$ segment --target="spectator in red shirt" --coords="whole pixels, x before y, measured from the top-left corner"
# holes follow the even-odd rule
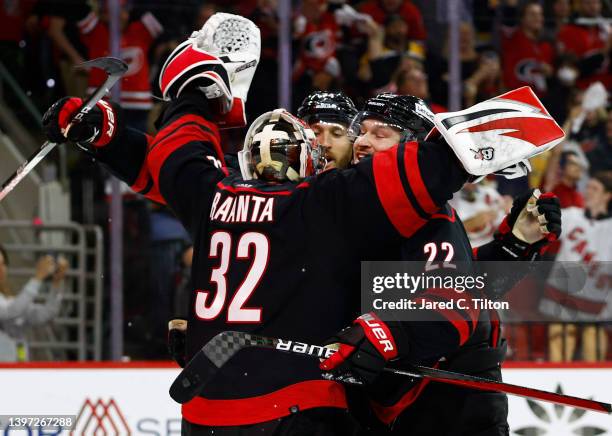
[[[410,1],[394,0],[368,0],[359,7],[360,11],[369,15],[378,23],[383,25],[389,15],[397,14],[401,16],[407,24],[409,29],[408,39],[423,41],[426,39],[426,33],[421,13],[417,7]]]
[[[152,106],[152,99],[151,86],[149,80],[149,68],[148,53],[155,39],[162,33],[163,29],[159,22],[150,12],[144,13],[138,21],[129,21],[130,13],[124,6],[121,10],[121,57],[128,65],[128,70],[121,80],[121,86],[120,103],[125,112],[125,120],[128,125],[142,131],[147,131],[147,120],[148,112]],[[78,22],[81,38],[88,50],[90,59],[109,55],[109,29],[105,20],[101,20],[93,11]],[[88,85],[89,93],[104,82],[106,76],[100,69],[93,69],[90,73]]]
[[[520,23],[518,28],[504,28],[502,38],[502,50],[503,80],[506,87],[512,89],[524,86],[531,86],[534,91],[541,96],[546,92],[546,79],[552,75],[553,50],[551,45],[540,38],[543,30],[544,18],[542,7],[539,3],[529,2],[520,10]]]
[[[584,165],[579,156],[575,151],[566,151],[561,154],[560,161],[560,165],[561,173],[559,181],[552,191],[560,199],[561,208],[576,207],[584,207],[584,200],[582,195],[577,189],[577,184],[584,174]]]
[[[580,0],[579,15],[572,23],[562,26],[559,32],[557,49],[561,53],[574,53],[580,60],[581,76],[576,85],[583,90],[596,81],[601,81],[606,88],[612,87],[612,75],[610,71],[610,47],[612,40],[610,24],[603,21],[601,14],[601,0]]]
[[[303,0],[301,7],[301,11],[294,21],[294,38],[299,41],[300,48],[297,61],[294,67],[293,79],[297,84],[298,92],[294,93],[294,101],[299,102],[313,89],[325,91],[334,88],[340,76],[340,65],[336,55],[336,51],[340,29],[335,17],[328,9],[328,2],[324,0]]]

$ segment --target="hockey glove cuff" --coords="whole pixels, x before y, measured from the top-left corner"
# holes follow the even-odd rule
[[[117,135],[120,128],[120,109],[116,104],[101,99],[92,110],[84,116],[80,122],[74,124],[68,128],[73,116],[82,107],[83,102],[80,98],[72,97],[65,97],[53,104],[44,115],[42,121],[44,133],[51,142],[62,143],[68,140],[75,142],[91,152],[91,146],[95,148],[107,146]]]
[[[354,377],[367,384],[372,383],[383,369],[388,361],[398,356],[398,349],[390,328],[373,313],[367,313],[356,319],[353,324],[340,332],[334,337],[327,341],[328,344],[334,344],[338,346],[336,353],[320,363],[320,368],[324,371],[330,371],[339,377]]]

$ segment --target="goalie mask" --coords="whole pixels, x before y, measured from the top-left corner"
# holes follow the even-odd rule
[[[243,150],[238,153],[240,167],[242,176],[244,180],[258,179],[273,183],[296,182],[314,174],[324,166],[314,132],[299,119],[283,109],[277,109],[260,116],[252,123],[246,135]]]

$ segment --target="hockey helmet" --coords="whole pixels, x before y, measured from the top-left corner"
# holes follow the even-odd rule
[[[297,111],[297,116],[310,125],[320,121],[338,123],[348,127],[356,114],[358,112],[352,100],[342,92],[333,92],[315,91],[306,97]]]
[[[408,95],[399,95],[391,93],[383,93],[367,100],[362,111],[360,111],[354,119],[349,129],[350,134],[354,136],[359,136],[361,129],[361,123],[367,119],[374,119],[379,121],[383,124],[398,130],[401,136],[401,141],[418,140],[424,139],[431,129],[434,127],[433,114],[426,103],[421,99],[417,97]]]
[[[321,155],[314,132],[301,120],[282,108],[263,114],[252,123],[246,135],[243,150],[238,153],[240,169],[243,179],[248,180],[255,178],[269,182],[282,183],[288,181],[298,181],[314,174],[325,165],[324,160]]]

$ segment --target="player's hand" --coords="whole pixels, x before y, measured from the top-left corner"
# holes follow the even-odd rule
[[[246,125],[244,107],[251,82],[260,58],[260,31],[253,22],[241,16],[223,13],[215,13],[205,24],[202,29],[193,33],[190,38],[176,48],[162,67],[159,83],[163,98],[169,100],[178,98],[183,92],[195,90],[201,92],[205,98],[209,100],[214,113],[218,115],[217,121],[221,127],[240,127]]]
[[[68,140],[82,145],[97,147],[102,147],[106,145],[117,135],[120,119],[118,115],[118,106],[103,100],[99,101],[90,112],[83,117],[81,121],[69,127],[71,119],[82,106],[83,102],[80,98],[72,97],[65,97],[53,104],[44,115],[42,120],[43,130],[48,140],[57,143],[62,143]]]
[[[512,229],[512,233],[520,240],[529,244],[534,244],[544,239],[548,241],[554,241],[560,236],[561,230],[561,212],[559,200],[554,194],[550,193],[541,194],[539,190],[535,189],[521,196],[517,197],[509,215],[509,225],[513,222]]]
[[[183,319],[174,319],[168,322],[168,333],[167,344],[169,353],[174,360],[182,367],[184,367],[186,363],[186,344],[187,320]]]
[[[67,259],[62,256],[59,256],[56,263],[56,268],[52,278],[52,283],[56,288],[64,279],[69,265]]]
[[[561,212],[558,198],[552,193],[539,194],[539,190],[529,190],[524,194],[516,197],[510,212],[504,219],[495,235],[495,239],[503,245],[505,252],[510,254],[515,260],[536,260],[544,251],[547,245],[556,240],[561,235]]]
[[[36,266],[35,278],[40,281],[44,281],[54,273],[56,269],[56,263],[53,257],[49,255],[45,255],[38,259]]]
[[[337,349],[336,353],[320,363],[320,369],[331,373],[339,378],[354,378],[367,384],[372,383],[382,371],[389,360],[397,357],[398,353],[396,344],[391,332],[387,325],[372,313],[368,313],[357,318],[352,325],[346,328],[326,342]]]

